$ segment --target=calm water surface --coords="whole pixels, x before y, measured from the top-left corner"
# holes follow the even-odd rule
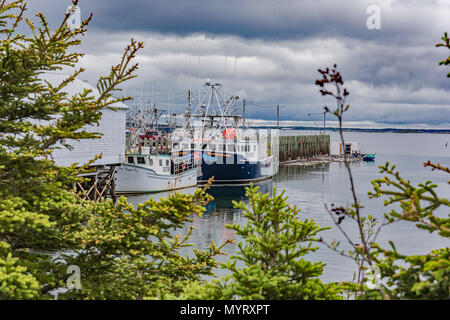
[[[345,133],[346,140],[359,142],[362,153],[376,153],[376,163],[363,162],[352,164],[352,168],[358,195],[364,207],[363,214],[371,214],[382,220],[383,214],[389,210],[383,206],[383,200],[377,199],[369,200],[367,194],[371,189],[371,180],[381,177],[378,166],[388,162],[396,164],[403,177],[414,183],[424,182],[429,179],[438,184],[438,194],[449,199],[450,193],[449,177],[423,167],[423,162],[430,160],[450,167],[450,146],[445,147],[450,140],[449,134],[360,133]],[[279,193],[284,190],[289,203],[297,205],[301,209],[300,217],[311,218],[321,227],[334,227],[322,233],[322,237],[328,241],[335,239],[342,241],[342,248],[349,248],[342,235],[337,229],[325,209],[324,204],[347,205],[351,203],[351,195],[347,173],[343,163],[332,163],[305,167],[288,166],[280,167],[279,173],[271,180],[258,184],[262,192],[272,193],[273,187]],[[233,231],[226,228],[226,224],[245,224],[246,220],[240,211],[233,208],[231,201],[245,200],[245,186],[219,186],[211,188],[211,193],[216,199],[207,207],[208,211],[201,217],[193,217],[195,230],[190,240],[196,248],[205,249],[213,241],[220,244],[229,239],[234,239],[237,243],[226,246],[225,250],[230,256],[237,251],[237,244],[240,240]],[[392,239],[401,253],[410,254],[420,254],[429,252],[432,248],[447,247],[450,241],[416,228],[413,224],[401,222],[384,228],[377,239],[381,245]],[[341,256],[318,243],[320,249],[306,258],[315,261],[322,261],[327,264],[322,278],[325,282],[345,280],[352,280],[355,265],[353,261]],[[341,225],[356,240],[357,230],[352,222],[344,220]],[[301,135],[318,133],[293,130],[282,130],[282,135]],[[147,200],[149,195],[128,197],[130,201],[135,204]],[[331,141],[339,140],[337,133],[332,132]],[[155,198],[166,197],[168,193],[151,195]],[[192,193],[195,189],[191,188],[181,192]],[[226,261],[227,257],[221,256],[218,261]],[[224,274],[223,270],[217,269],[216,274]],[[186,233],[190,224],[180,231]],[[450,212],[441,210],[439,214],[447,214]],[[191,254],[191,250],[185,252]]]

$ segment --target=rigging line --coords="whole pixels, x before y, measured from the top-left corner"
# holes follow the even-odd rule
[[[316,127],[317,130],[318,128],[315,121],[314,120],[311,116],[311,113],[308,113],[308,115],[313,122],[315,127]]]
[[[170,96],[170,98],[171,100],[176,99],[186,98],[187,96],[187,94],[179,94],[175,95],[165,95],[165,97]]]
[[[211,92],[209,96],[207,107],[205,113],[204,120],[202,121],[206,121],[208,112],[210,105],[213,93],[213,90],[211,90]]]
[[[201,92],[203,93],[203,97],[200,101],[200,89],[199,92],[199,99],[197,107],[195,108],[193,114],[194,112],[194,114],[198,112],[201,105],[203,104],[207,97],[208,90],[204,91],[206,92]]]
[[[174,97],[173,96],[172,101],[183,100],[185,100],[187,96],[185,94],[184,96],[180,96]]]
[[[171,102],[172,103],[176,102],[174,103],[185,100],[185,97],[180,97],[182,98],[171,99],[170,103]]]
[[[268,106],[251,105],[250,105],[246,105],[246,108],[253,109],[259,108],[268,109],[276,109],[276,105]],[[284,107],[280,106],[280,109]]]
[[[220,102],[218,96],[218,90],[216,89],[213,90],[216,92],[215,97],[219,107],[219,111],[221,112],[222,119],[224,116],[224,109],[223,111],[220,105]],[[226,125],[225,126],[226,128]]]
[[[191,61],[192,59],[191,46],[189,46],[190,55],[189,58],[189,90],[191,90],[191,83],[192,73],[191,69],[192,71],[191,65],[192,65]]]
[[[201,102],[200,103],[201,94],[202,93],[200,93],[202,89],[200,85],[199,84],[198,91],[198,96],[199,104],[198,108],[199,107]],[[198,57],[198,79],[202,79],[200,77],[200,54]],[[200,47],[199,48],[200,50]]]
[[[222,93],[227,96],[232,96],[232,94],[233,96],[232,91],[224,90],[222,87],[221,89]]]
[[[152,96],[160,96],[175,95],[179,95],[183,94],[186,95],[188,94],[184,91],[180,92],[177,92],[165,94],[155,94]],[[151,95],[143,95],[143,97],[151,97]]]

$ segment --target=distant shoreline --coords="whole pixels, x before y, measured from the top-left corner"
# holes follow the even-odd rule
[[[450,134],[450,129],[411,129],[403,128],[405,129],[393,128],[370,128],[366,129],[362,128],[343,128],[343,131],[350,132],[382,132],[405,133],[423,133],[446,134]],[[300,130],[323,131],[323,128],[312,127],[300,126],[280,126],[279,129],[284,130]],[[271,129],[276,128],[273,126],[250,126],[253,128]],[[324,130],[329,131],[335,131],[333,132],[339,131],[339,128],[329,127]]]

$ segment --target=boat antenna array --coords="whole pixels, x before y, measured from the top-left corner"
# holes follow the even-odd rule
[[[194,127],[199,128],[203,131],[209,128],[218,128],[223,127],[226,129],[229,127],[236,127],[241,116],[237,114],[237,102],[240,98],[235,95],[225,99],[221,89],[223,85],[218,82],[213,82],[209,79],[206,79],[203,85],[206,92],[202,98],[200,98],[193,112],[191,112],[191,97],[189,89],[188,97],[189,105],[184,114],[185,119],[185,123],[183,127],[183,131],[192,131]]]

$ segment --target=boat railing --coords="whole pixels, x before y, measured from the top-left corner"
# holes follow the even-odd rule
[[[178,174],[196,167],[196,165],[193,160],[192,154],[188,154],[188,155],[177,157],[173,157],[172,160],[173,166],[173,170],[174,174]]]
[[[171,150],[170,142],[167,137],[161,137],[157,138],[153,138],[143,139],[139,138],[139,142],[138,145],[128,147],[127,150],[136,153],[160,154],[169,154]]]

